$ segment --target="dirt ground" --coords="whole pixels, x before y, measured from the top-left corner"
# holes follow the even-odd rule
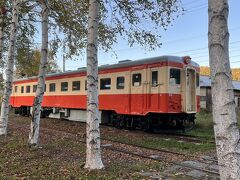
[[[106,169],[99,171],[94,171],[90,172],[84,168],[85,156],[85,144],[81,142],[85,140],[85,124],[78,122],[71,122],[64,120],[46,118],[41,120],[40,137],[40,148],[28,148],[28,135],[30,128],[30,117],[23,117],[12,113],[9,118],[9,125],[7,137],[0,137],[0,179],[145,179],[139,174],[143,172],[150,172],[161,171],[170,165],[169,163],[146,159],[107,149],[102,148],[102,159]],[[151,139],[151,141],[159,141],[159,138],[153,135],[138,131],[119,130],[111,127],[101,126],[101,136],[110,138],[119,139],[117,138],[134,141],[140,141],[146,139]],[[176,161],[180,161],[183,159],[173,155],[168,157]]]

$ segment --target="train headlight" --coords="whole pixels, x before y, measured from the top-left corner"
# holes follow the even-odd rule
[[[191,57],[189,56],[185,56],[182,58],[184,63],[186,64],[190,64],[191,62]]]

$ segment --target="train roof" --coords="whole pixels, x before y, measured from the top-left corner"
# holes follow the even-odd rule
[[[108,65],[110,64],[99,66],[99,71],[107,69],[111,69],[127,67],[136,66],[138,65],[151,64],[162,62],[174,62],[184,64],[183,57],[178,56],[174,56],[164,55],[166,56],[161,56],[149,58],[142,59],[136,60],[124,60],[117,62],[119,63]],[[68,75],[76,73],[86,72],[86,67],[81,67],[76,70],[63,72],[51,73],[46,75],[46,77],[52,77],[57,76]],[[14,80],[14,82],[25,80],[37,79],[37,76],[32,76],[34,77],[27,77],[19,79]],[[192,61],[191,60],[189,64],[195,67],[199,67],[199,66],[196,62]]]

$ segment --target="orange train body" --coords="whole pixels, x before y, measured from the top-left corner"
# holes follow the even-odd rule
[[[199,76],[199,66],[188,57],[164,56],[134,61],[124,61],[117,64],[101,66],[99,68],[99,109],[102,111],[110,111],[116,114],[127,115],[138,115],[145,116],[150,113],[157,114],[194,114],[200,110],[200,99]],[[47,75],[46,80],[46,91],[43,100],[42,108],[77,109],[86,110],[86,90],[84,86],[86,79],[86,69],[83,68],[76,71],[72,71],[68,72],[51,74]],[[31,77],[16,80],[13,84],[13,92],[10,101],[12,108],[32,107],[35,93],[32,87],[37,84],[37,77]],[[79,89],[74,91],[73,82],[79,82]],[[54,84],[54,91],[50,91],[50,84]],[[63,90],[63,83],[68,85]]]
[[[139,94],[131,95],[120,94],[118,95],[99,95],[99,110],[112,110],[119,114],[145,115],[151,112],[156,113],[177,113],[181,112],[181,95],[158,94],[150,95]],[[71,95],[63,96],[65,95],[60,96],[56,95],[57,96],[44,96],[42,106],[45,107],[67,108],[74,109],[86,109],[86,95]],[[11,97],[10,103],[14,107],[28,106],[32,106],[34,98],[34,96],[23,96],[19,97]],[[200,96],[197,96],[197,100],[200,105]],[[143,97],[149,101],[147,102],[143,101]],[[130,95],[132,103],[129,103]],[[199,105],[198,105],[198,112],[200,107]]]

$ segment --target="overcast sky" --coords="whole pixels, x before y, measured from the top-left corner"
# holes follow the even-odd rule
[[[207,38],[208,26],[208,14],[207,12],[208,0],[182,0],[183,6],[186,11],[184,15],[175,20],[172,24],[167,30],[162,32],[162,42],[163,44],[161,48],[154,51],[147,51],[137,45],[131,48],[128,46],[127,41],[120,39],[119,40],[118,44],[113,46],[113,50],[114,50],[116,54],[115,56],[112,52],[106,53],[99,51],[99,65],[116,63],[120,60],[130,59],[134,60],[157,56],[166,55],[172,55],[181,56],[190,55],[193,61],[195,61],[202,66],[209,66],[208,59],[208,48],[207,50],[208,42]],[[229,21],[230,43],[230,59],[232,67],[240,67],[240,9],[240,0],[229,0]],[[81,57],[77,57],[78,61],[66,61],[66,70],[72,70],[76,69],[80,67],[86,66],[86,57],[85,56]],[[62,58],[60,52],[57,60],[59,67],[62,68]]]

